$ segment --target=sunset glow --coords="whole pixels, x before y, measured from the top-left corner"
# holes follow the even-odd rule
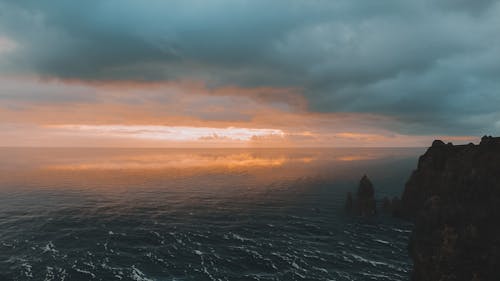
[[[205,168],[237,168],[244,167],[248,168],[257,167],[266,167],[281,166],[287,162],[302,161],[308,161],[308,158],[302,159],[288,159],[283,156],[273,157],[261,157],[242,152],[216,157],[209,155],[203,155],[191,153],[184,154],[180,153],[175,155],[169,154],[152,155],[150,154],[134,155],[127,157],[113,157],[105,159],[94,159],[94,161],[82,161],[75,163],[57,164],[41,167],[49,170],[106,170],[139,169],[165,169],[169,168],[182,169]]]
[[[64,21],[66,13],[77,11],[63,5],[22,2],[0,3],[0,9],[6,13],[0,20],[0,146],[171,147],[222,147],[226,146],[279,147],[425,146],[439,135],[443,140],[464,143],[475,141],[484,133],[500,132],[497,89],[499,85],[490,72],[496,68],[496,43],[499,5],[493,5],[480,22],[466,16],[459,25],[456,17],[443,16],[429,19],[437,28],[428,31],[421,21],[389,24],[376,12],[361,22],[334,16],[328,20],[319,14],[335,15],[340,7],[303,0],[286,7],[276,3],[266,18],[256,17],[247,10],[262,11],[261,3],[230,4],[235,13],[223,14],[227,4],[196,3],[195,8],[187,2],[172,4],[156,2],[142,5],[131,2],[119,4],[121,16],[115,16],[114,0],[105,5],[93,3],[70,18],[77,18],[82,22]],[[451,46],[464,56],[446,55],[439,46]],[[484,52],[474,53],[470,47],[475,41],[484,42]],[[406,26],[419,29],[413,37],[402,31]],[[457,40],[464,33],[477,35],[466,40]],[[456,33],[452,26],[464,26],[465,32]],[[426,41],[430,55],[425,55],[427,49],[416,47]],[[426,9],[409,9],[410,15]],[[388,21],[396,21],[397,17],[388,17]],[[401,53],[397,57],[391,50]]]
[[[283,147],[408,146],[423,146],[433,140],[435,136],[400,134],[384,128],[401,125],[399,120],[378,114],[354,113],[320,113],[307,111],[307,103],[296,90],[283,88],[241,88],[233,86],[211,89],[202,83],[191,81],[169,83],[145,82],[138,83],[113,81],[100,83],[70,80],[39,79],[31,77],[0,77],[0,91],[3,95],[4,107],[0,107],[0,127],[3,133],[0,144],[4,146],[86,146],[189,147],[246,147]],[[477,137],[444,135],[442,139],[463,143],[475,141]]]
[[[274,129],[261,129],[239,128],[230,127],[226,128],[192,127],[164,126],[136,126],[114,125],[61,125],[53,127],[71,131],[80,131],[87,132],[99,135],[122,137],[131,137],[143,139],[158,140],[181,141],[219,140],[249,141],[253,138],[258,137],[279,136],[284,137],[283,131]]]
[[[494,244],[499,236],[500,161],[500,123],[500,0],[429,0],[411,1],[389,0],[362,1],[342,0],[52,0],[0,0],[0,280],[97,280],[144,281],[176,280],[191,281],[218,280],[430,280],[500,280],[500,243]]]

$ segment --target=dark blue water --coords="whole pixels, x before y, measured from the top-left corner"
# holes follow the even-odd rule
[[[346,215],[342,209],[347,191],[354,190],[364,172],[374,181],[377,197],[398,195],[423,149],[318,149],[296,150],[262,149],[191,150],[155,149],[26,149],[0,148],[0,280],[408,280],[410,265],[406,247],[411,225],[381,214],[373,218],[359,218]]]

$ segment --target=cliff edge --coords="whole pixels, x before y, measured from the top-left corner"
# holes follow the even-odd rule
[[[500,280],[500,138],[484,136],[479,144],[458,145],[446,144],[438,140],[434,141],[432,145],[419,159],[417,168],[412,174],[407,183],[398,208],[394,211],[395,215],[415,222],[415,227],[410,238],[409,251],[414,263],[412,278],[415,281],[451,280],[466,281]]]

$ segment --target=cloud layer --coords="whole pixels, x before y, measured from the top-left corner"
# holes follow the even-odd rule
[[[0,0],[0,73],[6,76],[36,76],[96,83],[139,81],[144,84],[196,81],[212,92],[214,104],[229,105],[233,96],[244,96],[266,105],[297,112],[315,114],[356,114],[372,116],[391,121],[378,123],[379,127],[399,134],[420,135],[442,134],[465,135],[500,134],[500,16],[500,1],[490,0],[473,1],[431,0],[416,1],[384,0],[373,2],[345,0],[329,1],[322,0],[234,1],[226,0],[204,1],[199,0],[165,1],[107,0],[72,1]],[[79,99],[83,103],[96,103],[95,96],[86,94],[67,95],[60,88],[46,92],[32,92],[25,103],[17,102],[19,108],[35,101],[51,103]],[[0,92],[0,106],[13,108],[13,99],[23,99],[14,87]],[[249,114],[220,110],[219,120],[249,120]],[[143,101],[149,97],[144,93],[132,98]],[[240,90],[222,92],[229,87]],[[201,116],[200,105],[194,115]],[[164,103],[175,103],[165,97]]]

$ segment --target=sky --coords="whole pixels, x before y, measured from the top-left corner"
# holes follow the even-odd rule
[[[482,135],[500,135],[500,1],[490,0],[388,0],[370,1],[348,0],[178,0],[52,0],[0,0],[0,146],[129,146],[152,147],[266,147],[427,146],[436,138],[457,143],[477,142]]]

